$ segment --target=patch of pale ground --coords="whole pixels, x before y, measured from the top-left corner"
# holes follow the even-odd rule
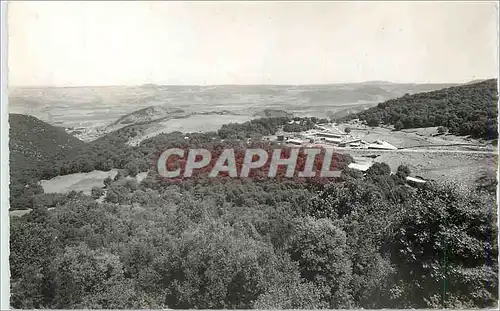
[[[337,126],[342,132],[346,127],[350,127],[352,131],[350,136],[359,138],[368,142],[373,142],[377,140],[385,141],[399,148],[402,148],[425,145],[438,145],[461,144],[470,144],[485,145],[478,140],[449,134],[434,136],[437,132],[437,127],[433,127],[414,129],[409,129],[398,131],[394,131],[389,127],[379,127],[373,128],[365,126],[359,125],[352,126],[347,124],[341,124]]]
[[[107,177],[115,178],[118,170],[114,169],[109,171],[97,171],[97,170],[87,173],[79,173],[55,177],[49,180],[42,180],[41,185],[44,190],[44,193],[67,193],[73,190],[76,191],[83,191],[84,194],[90,195],[93,186],[102,187],[104,186],[103,180]],[[19,217],[31,212],[31,208],[26,210],[19,210],[9,211],[9,216]],[[147,176],[147,172],[141,172],[134,178],[140,183]],[[104,200],[105,194],[96,200],[97,202],[102,203]],[[132,178],[131,176],[126,178]],[[54,208],[49,208],[50,210]]]
[[[142,179],[143,181],[146,177],[148,173],[149,172],[142,172],[138,174],[137,173],[136,179],[138,183],[142,182]]]
[[[443,152],[417,152],[391,151],[379,152],[376,150],[371,150],[370,152],[357,150],[342,150],[341,153],[346,153],[350,154],[357,159],[367,155],[380,155],[372,161],[388,163],[394,173],[399,165],[405,165],[409,167],[413,176],[417,175],[427,179],[450,181],[472,185],[479,178],[485,175],[490,176],[496,176],[498,164],[498,156],[493,154],[482,154]]]
[[[405,148],[417,146],[430,146],[413,149],[390,151],[364,150],[338,150],[342,153],[348,153],[355,157],[360,163],[365,155],[380,155],[372,161],[388,163],[394,173],[399,165],[407,165],[411,170],[413,175],[421,176],[428,179],[453,181],[471,186],[480,176],[496,176],[498,161],[498,156],[494,154],[466,153],[471,150],[490,151],[497,150],[491,145],[479,140],[449,134],[436,136],[438,127],[433,127],[414,129],[407,129],[399,131],[393,131],[391,127],[380,127],[372,128],[365,125],[364,124],[338,124],[337,128],[342,131],[347,127],[351,128],[351,137],[361,139],[370,143],[380,140],[385,141],[399,148]],[[452,144],[473,144],[478,146],[485,145],[487,147],[441,146]]]
[[[25,210],[17,210],[9,211],[9,215],[12,217],[20,217],[31,212],[33,210],[31,209],[27,209]]]
[[[212,115],[193,115],[187,118],[172,119],[160,122],[156,122],[149,125],[142,135],[138,135],[128,142],[133,146],[138,144],[142,141],[162,133],[168,133],[178,131],[185,133],[196,132],[205,132],[216,131],[222,127],[222,125],[232,123],[243,123],[254,118],[248,115],[222,115],[214,114]]]
[[[103,180],[108,177],[114,178],[118,171],[114,169],[109,171],[102,171],[96,170],[86,173],[78,173],[60,176],[57,176],[49,180],[43,180],[40,182],[43,189],[44,189],[44,193],[67,193],[71,191],[83,191],[84,194],[90,195],[91,188],[95,186],[100,187],[104,186]]]
[[[109,171],[100,171],[96,170],[86,173],[78,173],[55,177],[49,180],[42,180],[41,185],[44,190],[44,193],[67,193],[71,191],[83,191],[83,194],[90,195],[92,187],[103,187],[104,185],[103,180],[108,177],[114,178],[118,171],[114,169]],[[136,179],[139,183],[147,176],[147,172],[142,172],[137,174]]]

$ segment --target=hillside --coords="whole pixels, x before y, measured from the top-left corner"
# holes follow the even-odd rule
[[[253,115],[257,117],[272,118],[293,118],[293,114],[285,111],[286,110],[270,109],[265,109],[262,111],[258,112]]]
[[[21,167],[36,167],[40,162],[52,159],[58,154],[64,151],[85,145],[82,141],[66,133],[64,129],[50,125],[32,116],[16,114],[9,114],[10,136],[9,141],[10,155],[10,159],[13,170],[11,173],[16,173],[16,170]]]
[[[119,125],[117,124],[123,125],[135,123],[151,122],[152,121],[167,117],[173,115],[177,115],[185,112],[181,109],[150,106],[133,112],[126,115],[118,119],[113,125]]]
[[[341,119],[346,120],[358,118],[371,126],[375,126],[379,124],[394,125],[396,130],[408,128],[418,128],[423,127],[442,126],[445,132],[447,127],[450,133],[458,135],[469,135],[475,138],[493,139],[498,137],[496,120],[498,112],[497,105],[498,95],[496,79],[490,79],[485,81],[446,88],[439,90],[409,95],[407,94],[399,98],[386,101],[378,104],[377,106],[358,113],[349,115]]]
[[[84,143],[76,138],[68,134],[61,128],[55,127],[44,122],[32,116],[13,114],[9,114],[9,123],[10,127],[9,131],[10,167],[10,192],[11,207],[18,208],[24,206],[25,200],[21,198],[27,191],[31,193],[32,189],[36,194],[36,182],[49,170],[51,170],[53,161],[62,161],[66,153],[84,145]]]

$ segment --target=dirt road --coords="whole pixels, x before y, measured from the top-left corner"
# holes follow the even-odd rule
[[[342,151],[364,152],[372,154],[375,153],[442,153],[473,154],[495,155],[499,155],[496,151],[492,151],[470,150],[459,150],[437,149],[426,149],[422,148],[416,149],[399,149],[395,150],[363,149],[358,149],[339,147],[334,147],[335,150]]]

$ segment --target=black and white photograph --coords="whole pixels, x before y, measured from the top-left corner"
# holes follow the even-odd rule
[[[2,167],[2,241],[2,309],[441,309],[497,309],[499,300],[497,179],[498,173],[498,1],[10,1],[2,4],[5,29],[2,59],[6,67],[2,104]]]

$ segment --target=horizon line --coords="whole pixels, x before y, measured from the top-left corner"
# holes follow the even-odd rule
[[[358,84],[413,84],[418,84],[422,85],[427,84],[444,84],[457,85],[490,80],[497,80],[498,77],[473,79],[463,82],[432,82],[412,81],[414,82],[406,81],[401,81],[397,82],[385,80],[370,80],[354,82],[335,82],[319,83],[297,84],[237,84],[169,84],[146,83],[140,84],[120,84],[98,85],[11,85],[7,86],[8,90],[10,88],[34,89],[39,88],[95,88],[118,87],[206,87],[229,86],[246,86],[250,87],[255,86],[322,86],[335,85]]]

